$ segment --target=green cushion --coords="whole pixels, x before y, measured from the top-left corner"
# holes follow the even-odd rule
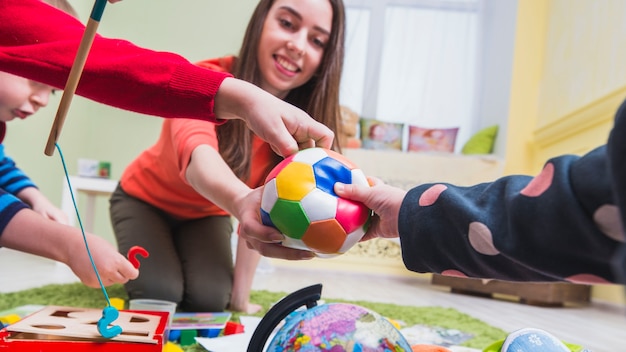
[[[481,130],[474,135],[466,142],[461,151],[462,154],[488,154],[492,153],[495,142],[495,140],[498,130],[498,125],[494,125],[489,127],[488,127]]]

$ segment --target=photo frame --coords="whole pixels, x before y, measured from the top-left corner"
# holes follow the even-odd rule
[[[455,149],[456,140],[459,128],[458,127],[448,128],[427,128],[410,125],[409,130],[408,151],[413,152],[442,152],[453,153]]]
[[[374,119],[360,119],[360,125],[362,145],[363,149],[395,150],[402,151],[403,145],[403,134],[404,124],[398,123],[386,122]]]

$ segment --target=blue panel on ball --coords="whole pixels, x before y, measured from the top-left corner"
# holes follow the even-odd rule
[[[268,213],[262,209],[260,209],[260,211],[262,222],[265,226],[268,226],[275,227],[275,226],[271,220],[269,213]]]
[[[314,164],[313,168],[316,181],[316,186],[323,191],[337,197],[333,189],[336,182],[348,184],[352,184],[352,175],[350,169],[335,159],[327,157]]]

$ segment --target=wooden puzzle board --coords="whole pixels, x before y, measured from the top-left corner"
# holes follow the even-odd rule
[[[112,323],[122,328],[122,333],[110,339],[102,337],[97,328],[97,322],[102,316],[102,310],[85,308],[54,306],[48,306],[9,326],[7,330],[13,332],[18,332],[30,334],[35,334],[37,339],[47,340],[72,339],[102,341],[118,341],[156,344],[158,340],[153,337],[160,322],[161,316],[131,312],[120,311],[118,319]]]

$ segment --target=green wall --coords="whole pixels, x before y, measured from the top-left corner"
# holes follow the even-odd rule
[[[127,0],[114,4],[108,4],[97,32],[108,37],[128,39],[138,45],[161,51],[177,52],[192,61],[237,53],[248,21],[257,0],[218,1],[192,0],[174,1],[168,0]],[[67,164],[68,172],[74,176],[77,172],[77,158],[89,158],[110,161],[112,165],[112,178],[118,179],[127,164],[145,148],[152,144],[158,136],[162,119],[128,112],[95,103],[80,97],[74,97],[58,142]],[[62,185],[65,181],[61,160],[58,151],[51,157],[46,156],[43,152],[61,96],[59,91],[51,100],[48,106],[27,120],[14,121],[9,124],[5,147],[7,152],[53,202],[60,206]],[[108,214],[108,198],[99,196],[96,206],[95,233],[113,241]],[[69,0],[79,13],[82,22],[86,23],[94,1]],[[78,196],[79,210],[84,212],[84,196]]]

